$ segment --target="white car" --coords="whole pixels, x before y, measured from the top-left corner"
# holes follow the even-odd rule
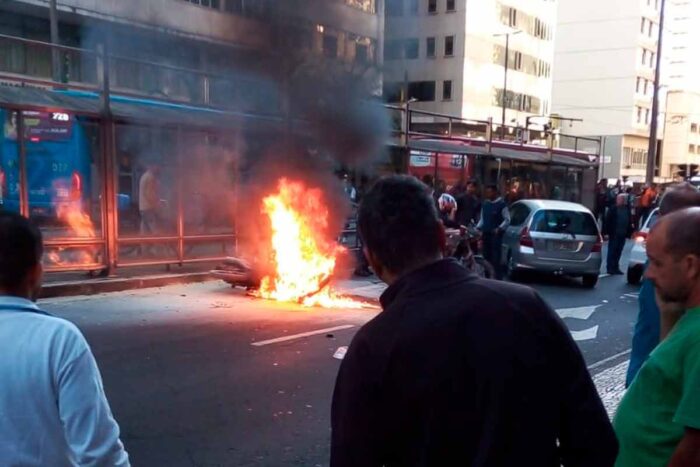
[[[659,216],[658,208],[652,211],[650,215],[646,218],[642,227],[639,231],[634,234],[633,238],[634,244],[631,251],[627,274],[627,280],[629,284],[636,285],[640,283],[644,273],[644,268],[647,261],[646,245],[646,241],[649,231],[658,220]]]

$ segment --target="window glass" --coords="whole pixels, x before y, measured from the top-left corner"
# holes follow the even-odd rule
[[[581,212],[558,210],[540,210],[534,216],[531,228],[532,232],[549,233],[571,233],[575,235],[581,235],[594,236],[598,235],[598,228],[594,219],[589,213]]]

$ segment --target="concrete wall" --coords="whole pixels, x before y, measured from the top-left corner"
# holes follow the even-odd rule
[[[687,92],[670,92],[667,97],[667,106],[666,121],[661,164],[661,176],[670,178],[674,176],[673,166],[683,166],[687,164],[700,164],[700,115],[698,111],[700,107],[700,95]],[[695,150],[691,153],[691,146]]]

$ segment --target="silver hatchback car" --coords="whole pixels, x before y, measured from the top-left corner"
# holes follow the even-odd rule
[[[599,277],[602,259],[602,237],[598,226],[592,213],[585,207],[579,204],[549,200],[523,200],[515,203],[510,207],[511,225],[504,234],[502,258],[509,277],[514,281],[523,271],[539,271],[563,275],[582,277],[584,286],[592,288],[596,286]]]

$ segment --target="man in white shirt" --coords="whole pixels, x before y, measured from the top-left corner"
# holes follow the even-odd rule
[[[24,218],[14,213],[0,212],[0,466],[129,466],[128,456],[119,438],[119,428],[113,417],[104,393],[100,374],[90,348],[79,330],[70,322],[49,315],[38,308],[34,302],[40,289],[43,270],[41,265],[42,249],[41,233]]]

